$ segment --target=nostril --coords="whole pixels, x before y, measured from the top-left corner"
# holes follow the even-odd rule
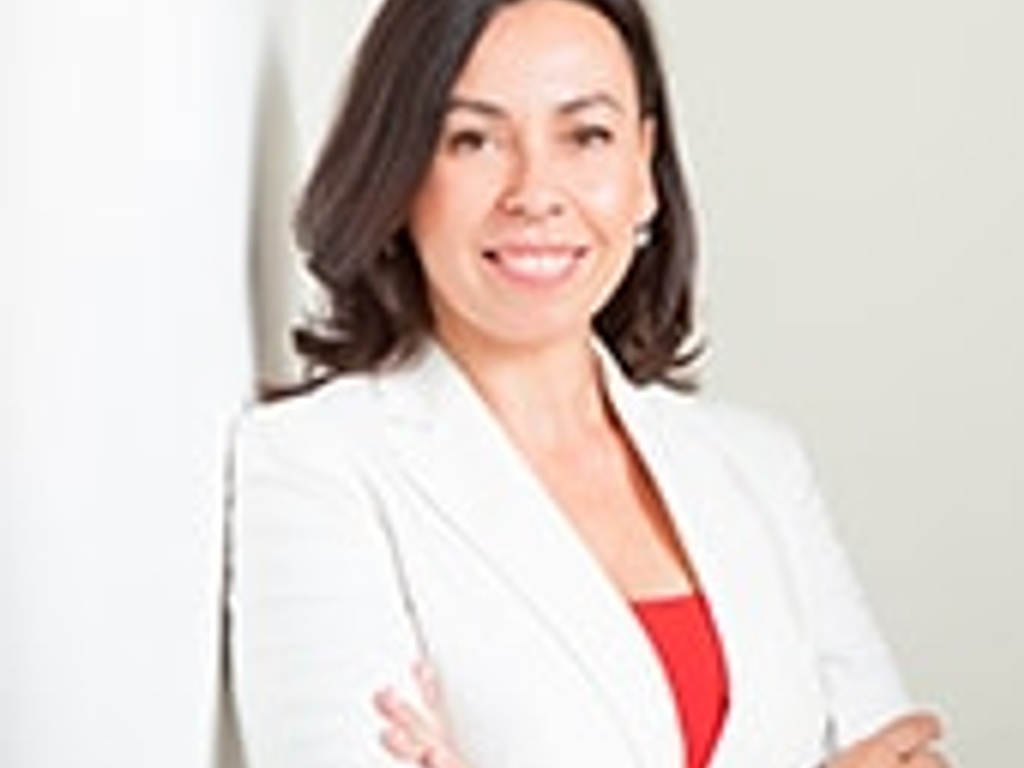
[[[498,209],[507,214],[516,214],[521,212],[522,207],[516,195],[505,195],[499,200]]]
[[[557,195],[545,192],[531,193],[516,192],[502,197],[497,207],[505,214],[530,219],[537,219],[564,213],[564,204]]]

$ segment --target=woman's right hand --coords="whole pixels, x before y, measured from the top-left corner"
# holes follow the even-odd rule
[[[950,768],[950,763],[938,752],[936,744],[942,733],[941,724],[936,716],[926,713],[915,713],[898,718],[870,736],[852,745],[841,752],[828,764],[828,768]]]
[[[414,674],[425,710],[411,704],[389,688],[378,692],[374,698],[375,707],[385,720],[385,727],[381,735],[382,744],[389,754],[404,762],[426,768],[470,768],[458,752],[447,729],[440,687],[432,667],[427,662],[420,662],[414,666]]]

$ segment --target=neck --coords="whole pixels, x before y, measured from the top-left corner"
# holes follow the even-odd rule
[[[461,366],[478,392],[513,438],[519,445],[547,449],[574,443],[610,423],[609,411],[605,400],[599,362],[588,338],[576,343],[541,349],[469,351],[447,348]]]

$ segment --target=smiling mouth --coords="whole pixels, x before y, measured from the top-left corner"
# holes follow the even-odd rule
[[[513,246],[484,250],[483,256],[506,276],[518,281],[533,284],[548,284],[562,280],[570,274],[586,253],[586,249],[581,247],[567,246],[542,247],[538,246],[520,247]]]

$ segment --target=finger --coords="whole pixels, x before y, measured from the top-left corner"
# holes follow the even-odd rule
[[[416,763],[420,761],[424,749],[407,730],[400,728],[392,727],[383,731],[380,737],[381,743],[392,756],[406,762]]]
[[[900,757],[907,758],[926,748],[941,736],[942,732],[940,721],[934,715],[927,713],[913,713],[899,718],[882,729],[878,735],[881,740]]]
[[[433,667],[429,662],[419,661],[414,666],[414,675],[419,687],[425,703],[439,720],[442,712],[442,699],[439,682]]]
[[[950,764],[943,754],[933,749],[929,748],[924,748],[914,753],[902,763],[902,768],[950,768]]]
[[[383,744],[394,756],[427,768],[458,768],[461,764],[448,747],[445,735],[434,719],[406,702],[391,689],[385,689],[374,696],[375,706],[388,722],[388,727],[380,734]]]
[[[428,753],[425,757],[425,762],[421,763],[427,768],[465,768],[465,764],[461,760],[453,751],[441,745]]]
[[[392,725],[410,732],[416,734],[430,730],[432,724],[415,708],[403,699],[391,687],[375,693],[373,700],[375,707]]]
[[[430,736],[422,738],[402,728],[393,727],[382,732],[380,737],[382,745],[394,758],[426,768],[465,768],[459,758],[436,737]]]

